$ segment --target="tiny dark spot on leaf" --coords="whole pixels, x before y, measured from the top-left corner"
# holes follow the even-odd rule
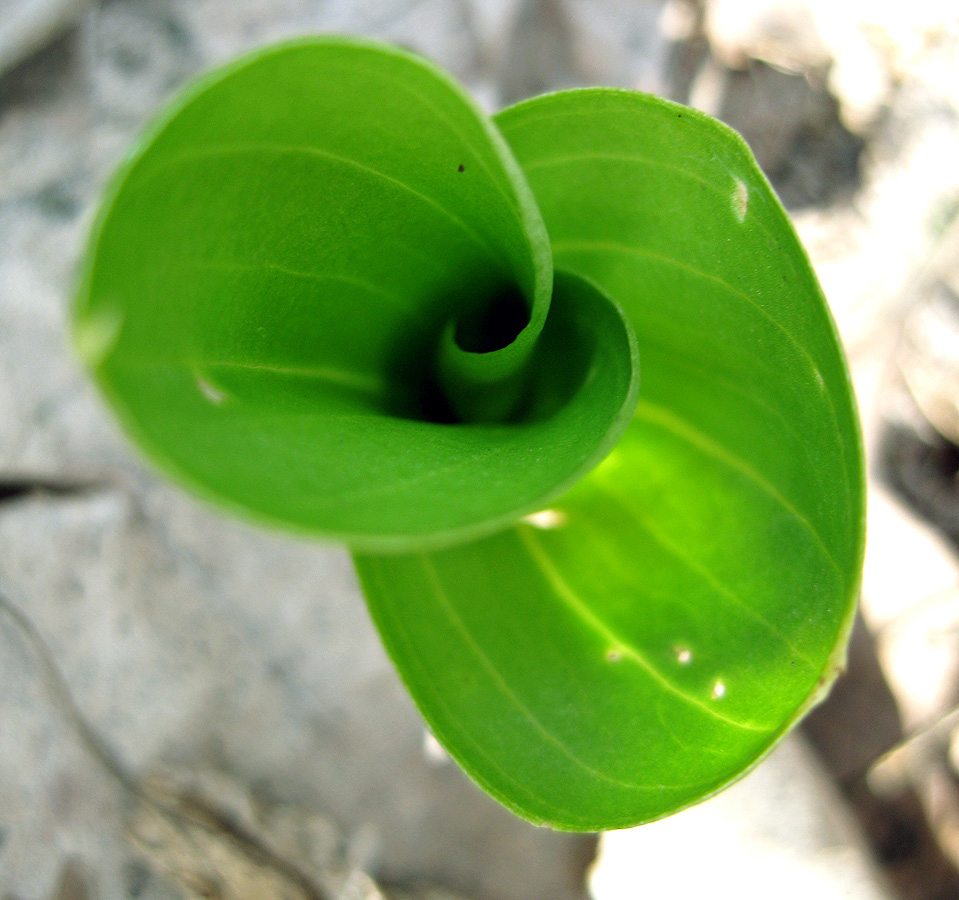
[[[459,164],[458,168],[458,172],[459,172],[463,173],[465,168],[463,164]]]

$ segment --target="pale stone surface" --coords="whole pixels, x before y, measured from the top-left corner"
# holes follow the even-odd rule
[[[908,616],[910,610],[928,600],[947,597],[949,593],[959,587],[959,564],[953,551],[933,529],[908,510],[885,489],[877,485],[871,490],[867,527],[869,536],[862,589],[864,599],[863,612],[869,625],[877,631],[894,626],[896,621]],[[909,560],[910,566],[903,565],[904,560]]]
[[[40,47],[78,18],[93,0],[1,0],[0,5],[0,73],[14,66]]]
[[[889,900],[890,895],[873,868],[868,864],[854,826],[845,814],[835,789],[798,736],[788,737],[753,773],[713,799],[658,823],[605,835],[590,880],[594,900],[632,900],[638,896],[661,897],[774,898],[781,900]]]
[[[391,881],[434,883],[492,898],[575,898],[590,841],[534,828],[515,818],[475,788],[454,765],[426,758],[423,726],[369,623],[345,552],[270,535],[227,521],[148,479],[129,487],[69,500],[38,497],[0,506],[0,569],[7,592],[44,636],[86,719],[128,771],[144,774],[159,762],[223,769],[239,781],[330,817],[349,840],[362,832],[371,869]],[[0,895],[14,891],[21,900],[46,900],[64,854],[82,857],[105,898],[130,896],[123,877],[133,864],[121,833],[129,798],[84,746],[57,706],[34,653],[4,616],[0,639],[4,678],[0,680],[0,823],[6,839],[0,850]]]
[[[954,867],[959,861],[959,799],[948,761],[950,734],[956,727],[956,682],[959,672],[956,608],[959,573],[955,549],[959,508],[956,501],[954,452],[936,432],[955,434],[955,372],[959,370],[959,352],[951,319],[959,273],[959,176],[953,161],[959,157],[959,25],[954,3],[920,2],[887,7],[866,2],[814,3],[825,39],[841,62],[829,75],[849,126],[870,129],[861,187],[845,209],[817,210],[797,222],[837,317],[849,356],[861,411],[871,479],[867,553],[861,604],[864,618],[874,630],[881,668],[896,699],[907,740],[868,771],[868,783],[876,797],[917,796],[937,840]]]

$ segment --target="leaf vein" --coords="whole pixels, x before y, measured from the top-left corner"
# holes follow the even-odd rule
[[[546,167],[581,162],[589,160],[603,160],[627,162],[633,162],[650,166],[668,169],[699,182],[725,201],[726,197],[713,183],[692,171],[670,162],[656,160],[633,154],[624,154],[594,151],[594,152],[572,154],[538,159],[534,162],[525,164],[522,169],[527,172]]]
[[[824,405],[837,433],[842,432],[833,398],[815,361],[806,349],[789,330],[746,293],[724,279],[693,266],[643,247],[633,247],[613,242],[593,240],[577,241],[559,241],[553,244],[554,253],[560,253],[564,250],[589,252],[593,251],[621,253],[654,259],[720,285],[750,305],[780,332],[805,361],[811,373],[811,382],[824,401]],[[847,462],[847,451],[845,443],[841,441],[839,449],[843,460]],[[843,479],[842,488],[848,497],[849,486],[847,481]]]
[[[439,574],[428,555],[422,554],[421,559],[428,578],[444,608],[448,617],[502,692],[540,734],[576,765],[594,777],[612,784],[634,790],[645,791],[659,791],[665,789],[686,787],[686,785],[647,785],[621,781],[594,768],[579,758],[552,732],[544,725],[515,693],[483,650],[476,642],[454,608],[440,579]]]
[[[432,198],[405,182],[360,161],[329,151],[314,147],[291,145],[261,143],[245,145],[225,145],[182,152],[151,171],[150,178],[160,172],[186,162],[230,155],[241,155],[253,153],[268,153],[296,155],[323,159],[346,165],[381,179],[416,197],[456,225],[501,268],[499,253],[488,240],[460,217]]]
[[[710,716],[734,727],[750,731],[765,732],[770,730],[759,725],[739,721],[726,716],[706,703],[682,690],[653,666],[641,651],[606,625],[575,592],[555,567],[540,543],[536,541],[530,527],[517,527],[517,534],[546,580],[566,606],[586,624],[621,651],[625,658],[629,658],[662,687],[683,701]]]
[[[432,696],[437,705],[445,709],[449,719],[439,727],[429,722],[436,736],[442,740],[446,729],[456,733],[472,747],[505,781],[538,803],[568,817],[571,812],[547,801],[508,771],[461,722],[460,718],[447,702],[442,690],[438,689],[429,677],[429,666],[424,663],[417,652],[417,645],[406,629],[406,621],[403,615],[396,615],[393,604],[384,602],[370,608],[381,631],[390,633],[396,640],[404,642],[407,655],[418,663],[426,675],[419,682]],[[379,594],[382,599],[392,598],[394,594],[381,565],[371,566],[368,560],[364,570],[374,576],[380,589]],[[396,665],[411,695],[416,695],[403,667]],[[388,630],[386,621],[379,625],[380,618],[391,613],[391,626]]]
[[[807,363],[812,374],[812,381],[816,387],[826,398],[835,420],[835,415],[830,396],[824,388],[824,381],[817,365],[807,350],[788,329],[750,296],[721,277],[705,271],[693,265],[642,247],[637,247],[600,240],[583,240],[581,241],[557,241],[553,246],[554,252],[559,253],[566,251],[581,252],[604,251],[644,257],[657,260],[719,285],[746,302],[779,331]]]
[[[383,393],[383,384],[380,379],[365,374],[327,366],[294,366],[278,364],[252,363],[236,361],[205,361],[195,363],[196,368],[229,368],[250,371],[259,371],[271,374],[301,376],[336,385],[350,388],[380,399]]]
[[[211,262],[192,261],[179,263],[176,268],[182,270],[221,270],[231,272],[258,272],[262,270],[274,271],[296,278],[321,282],[334,281],[352,285],[389,301],[395,302],[397,306],[406,309],[406,305],[400,296],[368,281],[339,273],[326,273],[301,270],[273,262],[248,263],[228,262]]]
[[[716,576],[656,527],[631,504],[596,477],[591,483],[594,488],[605,495],[630,515],[638,526],[649,534],[653,540],[726,599],[747,613],[785,644],[797,657],[805,662],[814,670],[818,670],[816,663],[796,646],[763,615],[722,584]]]
[[[777,488],[746,461],[736,456],[690,423],[664,407],[642,397],[636,408],[635,417],[651,424],[655,424],[678,436],[707,455],[735,470],[752,482],[769,496],[807,530],[839,578],[840,583],[844,583],[841,568],[815,528],[808,519],[779,492]]]

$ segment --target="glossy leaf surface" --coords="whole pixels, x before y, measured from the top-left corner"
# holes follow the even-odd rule
[[[602,458],[626,425],[636,392],[635,346],[623,316],[597,289],[569,277],[555,293],[549,325],[543,334],[553,288],[550,253],[538,210],[502,139],[464,93],[438,70],[402,52],[342,39],[292,45],[255,56],[193,89],[167,114],[119,176],[99,221],[78,306],[78,343],[124,422],[156,461],[206,495],[268,521],[378,549],[446,542],[493,530],[559,493]],[[471,421],[450,426],[465,410]]]
[[[77,343],[127,428],[162,466],[208,497],[262,519],[351,543],[373,618],[401,675],[436,735],[477,782],[522,816],[560,828],[593,830],[653,820],[711,794],[755,764],[834,677],[852,614],[863,544],[862,464],[857,421],[842,353],[821,292],[781,207],[740,138],[708,117],[645,95],[613,90],[573,91],[537,98],[488,120],[444,73],[406,53],[361,41],[322,38],[264,51],[204,80],[172,107],[118,175],[94,231],[77,307]]]
[[[839,345],[822,296],[785,215],[741,140],[724,127],[692,111],[637,94],[592,89],[547,96],[505,111],[496,119],[525,172],[545,219],[558,271],[575,271],[595,281],[620,303],[635,327],[642,361],[642,396],[626,436],[594,473],[546,513],[480,543],[405,559],[360,557],[358,566],[375,618],[397,664],[440,739],[480,784],[520,814],[555,827],[584,830],[626,826],[661,817],[713,793],[757,762],[834,676],[857,592],[862,543],[862,468],[857,421]]]

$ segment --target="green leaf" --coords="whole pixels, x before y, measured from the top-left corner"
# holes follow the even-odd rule
[[[647,822],[710,795],[755,764],[825,689],[838,670],[851,621],[863,550],[863,465],[857,419],[841,348],[821,292],[784,212],[740,138],[708,117],[645,95],[613,90],[564,91],[511,107],[490,122],[445,74],[410,54],[361,40],[330,38],[294,42],[241,60],[190,88],[154,126],[118,174],[96,223],[76,307],[76,344],[126,427],[155,461],[201,494],[262,521],[350,542],[373,617],[398,670],[437,737],[476,781],[518,814],[560,829],[592,830]]]
[[[301,41],[255,55],[202,82],[182,97],[152,130],[116,179],[94,232],[76,313],[77,343],[125,426],[158,464],[206,496],[265,521],[379,550],[444,543],[494,531],[559,494],[604,457],[626,425],[637,393],[634,338],[616,306],[580,278],[565,277],[546,325],[553,282],[548,240],[528,187],[498,132],[448,76],[409,54],[353,39]],[[544,361],[557,377],[541,377]],[[561,372],[551,356],[566,355]]]
[[[547,513],[477,544],[402,559],[358,557],[358,567],[374,618],[395,663],[440,740],[478,783],[520,815],[564,830],[604,829],[648,822],[709,796],[753,766],[823,691],[838,671],[854,608],[863,548],[863,473],[858,424],[841,349],[820,290],[788,220],[741,139],[704,115],[647,96],[612,90],[582,90],[543,97],[506,110],[496,120],[521,164],[547,224],[557,270],[577,272],[603,287],[626,311],[639,338],[643,376],[642,397],[625,437],[606,462]]]

